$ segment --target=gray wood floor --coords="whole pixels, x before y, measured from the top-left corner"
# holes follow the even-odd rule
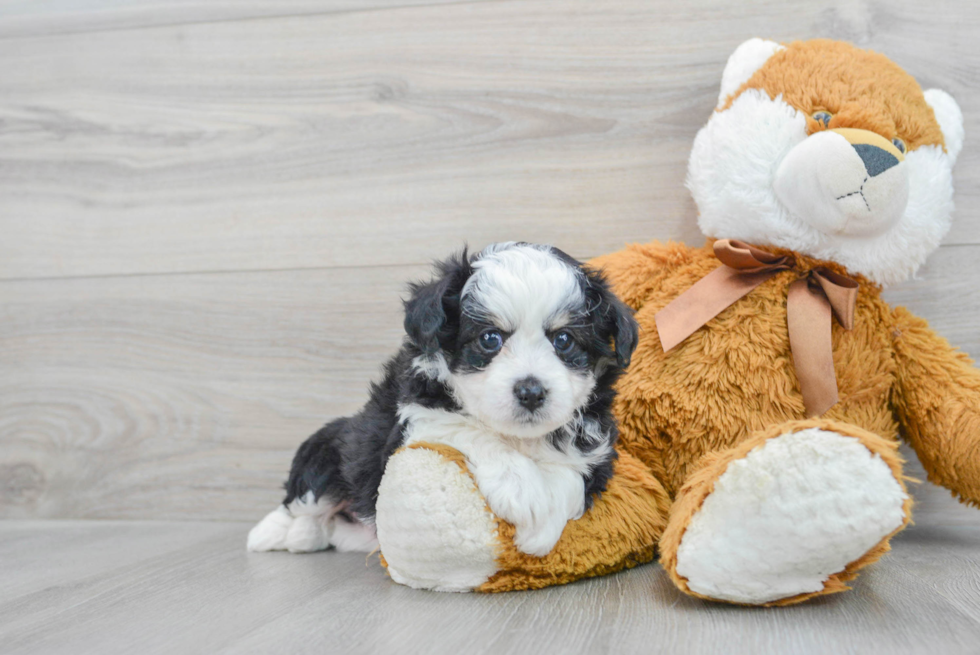
[[[921,519],[895,540],[893,552],[857,580],[852,591],[791,608],[753,609],[708,603],[679,594],[657,563],[598,579],[540,591],[487,595],[420,592],[390,582],[375,557],[329,552],[304,555],[246,553],[243,546],[248,523],[133,521],[10,520],[0,524],[0,652],[6,653],[374,653],[802,653],[927,653],[948,655],[980,652],[980,531],[975,511],[962,506],[933,486],[916,487]]]
[[[333,552],[301,557],[248,555],[242,547],[247,526],[278,502],[280,483],[297,443],[327,419],[352,411],[365,400],[365,387],[400,339],[399,295],[430,261],[461,245],[512,239],[551,242],[582,258],[653,238],[701,242],[683,180],[690,143],[712,110],[725,58],[744,38],[842,38],[886,53],[928,85],[952,92],[966,113],[967,142],[955,170],[957,213],[953,229],[917,279],[888,291],[889,301],[907,305],[975,358],[980,356],[980,129],[980,6],[975,0],[796,0],[277,0],[0,0],[0,520],[0,652],[561,652],[980,652],[980,512],[963,508],[930,484],[918,488],[917,525],[897,539],[893,553],[859,580],[853,593],[795,608],[758,611],[710,605],[676,595],[657,565],[560,589],[489,597],[424,594],[390,584],[373,560]]]

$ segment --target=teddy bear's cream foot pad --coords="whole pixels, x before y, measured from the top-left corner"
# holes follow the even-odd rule
[[[904,524],[907,495],[887,464],[856,438],[821,429],[811,428],[773,438],[729,464],[687,527],[677,552],[676,573],[686,579],[688,588],[696,594],[737,603],[761,604],[822,590],[829,577],[844,570]]]
[[[438,452],[425,448],[408,448],[395,453],[389,460],[380,486],[376,520],[379,541],[389,574],[394,581],[411,587],[444,591],[470,591],[487,581],[497,570],[495,551],[497,536],[495,520],[471,477],[455,463]]]

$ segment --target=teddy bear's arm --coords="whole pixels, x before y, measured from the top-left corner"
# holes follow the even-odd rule
[[[916,451],[932,482],[945,486],[964,503],[980,507],[980,371],[973,366],[971,360],[930,329],[926,321],[899,307],[894,311],[895,325],[893,335],[897,366],[897,384],[893,394],[893,406],[902,425],[904,436]]]
[[[695,250],[686,245],[673,242],[660,243],[655,241],[645,244],[632,244],[620,251],[594,258],[588,262],[589,266],[603,271],[614,292],[633,310],[638,311],[653,292],[660,288],[665,277],[678,266],[691,261]]]

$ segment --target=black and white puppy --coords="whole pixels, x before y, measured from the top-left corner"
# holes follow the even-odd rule
[[[377,544],[373,522],[379,485],[389,456],[399,447],[419,441],[449,445],[461,451],[492,512],[516,526],[516,546],[525,553],[543,556],[553,548],[568,521],[581,516],[611,477],[618,431],[611,412],[615,382],[629,361],[637,340],[637,325],[630,310],[615,297],[602,276],[555,248],[524,243],[501,243],[468,258],[465,252],[437,265],[437,277],[426,283],[413,284],[405,309],[406,343],[385,366],[383,381],[372,386],[368,403],[357,415],[332,421],[302,444],[293,461],[283,504],[264,518],[249,534],[248,548],[255,551],[278,550],[305,552],[334,546],[339,550],[372,550]]]

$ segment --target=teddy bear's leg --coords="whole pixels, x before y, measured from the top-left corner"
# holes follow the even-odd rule
[[[640,462],[621,451],[606,491],[580,519],[568,523],[553,551],[541,558],[521,553],[514,544],[515,527],[496,517],[489,509],[466,466],[466,460],[460,452],[443,445],[417,443],[396,452],[389,460],[379,489],[376,522],[382,560],[393,580],[409,586],[442,591],[474,591],[491,592],[545,587],[612,572],[652,560],[658,540],[664,528],[670,502],[665,491]]]
[[[843,591],[859,569],[876,560],[889,549],[889,538],[908,523],[911,501],[904,486],[897,443],[843,422],[818,419],[785,423],[756,434],[733,449],[709,456],[685,483],[675,501],[661,544],[661,562],[679,589],[699,597],[752,605],[791,604],[819,595]]]

